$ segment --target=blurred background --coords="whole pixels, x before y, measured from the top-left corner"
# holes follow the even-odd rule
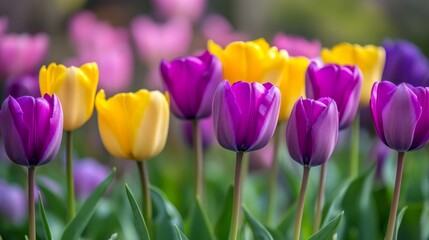
[[[28,94],[38,94],[37,77],[40,66],[54,62],[70,65],[77,65],[96,60],[100,69],[100,88],[104,88],[109,96],[119,92],[135,91],[141,88],[163,90],[158,67],[161,60],[197,53],[206,48],[207,39],[211,39],[223,46],[232,41],[265,38],[269,43],[277,33],[298,36],[311,40],[319,40],[323,48],[342,42],[380,45],[385,38],[406,39],[415,44],[425,55],[429,56],[429,33],[427,24],[429,20],[429,0],[303,0],[153,0],[149,1],[127,0],[0,0],[0,65],[8,65],[19,55],[18,63],[33,60],[33,69],[25,69],[17,63],[15,68],[0,67],[2,99],[11,92],[17,79],[28,78],[30,83],[24,86],[18,84],[17,88]],[[139,192],[138,177],[132,161],[111,158],[103,147],[98,132],[95,111],[91,121],[75,132],[75,164],[83,186],[91,184],[95,186],[105,177],[112,165],[118,168],[118,177],[107,198],[102,201],[86,233],[89,239],[106,239],[114,232],[118,232],[121,239],[135,239],[131,214],[125,198],[124,182],[128,182],[135,192]],[[193,157],[187,127],[172,115],[169,138],[165,150],[149,162],[151,184],[163,190],[182,217],[186,218],[191,208],[193,172]],[[25,169],[12,165],[3,152],[0,158],[0,234],[5,239],[21,238],[26,231],[26,223],[25,178]],[[210,119],[207,124],[205,162],[206,195],[205,200],[210,221],[216,222],[228,187],[233,183],[234,154],[219,147],[214,138]],[[428,174],[427,148],[420,152],[409,154],[414,162],[409,164],[405,185],[410,187],[404,193],[408,202],[414,203],[405,217],[402,236],[412,236],[406,239],[428,239],[428,230],[421,227],[420,218],[427,215]],[[60,152],[55,162],[39,169],[37,182],[47,201],[45,206],[55,234],[59,234],[64,224],[64,152]],[[263,218],[266,205],[266,175],[273,149],[266,150],[250,162],[250,170],[245,189],[245,203],[258,218]],[[379,170],[384,173],[375,183],[373,202],[378,212],[374,216],[374,239],[380,238],[386,223],[379,219],[387,219],[389,204],[383,201],[391,194],[394,176],[394,163],[390,161]],[[282,184],[279,194],[280,210],[277,219],[291,206],[299,187],[299,169],[283,148],[280,154],[282,170],[279,180]],[[345,132],[330,163],[327,190],[328,195],[333,192],[346,177],[348,146],[349,133]],[[370,126],[361,136],[362,171],[369,169],[381,154],[385,154],[383,161],[394,158],[391,154],[376,150],[373,132]],[[17,53],[2,50],[2,44],[7,45],[8,41],[17,43]],[[29,40],[18,36],[37,36],[41,38],[38,43],[30,43],[26,50],[22,50]],[[314,173],[310,195],[309,199],[314,199],[318,176]],[[83,200],[91,190],[83,189],[79,194]],[[312,229],[303,227],[304,236],[308,236]],[[309,206],[305,220],[312,216],[312,210]],[[363,239],[357,237],[345,239]]]

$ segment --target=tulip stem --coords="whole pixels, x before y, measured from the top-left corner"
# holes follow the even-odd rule
[[[199,200],[203,200],[203,152],[202,143],[201,132],[199,121],[195,119],[195,120],[192,121],[193,133],[193,137],[194,141],[193,142],[194,146],[195,158],[195,197],[201,199]]]
[[[74,190],[73,169],[72,148],[73,144],[72,143],[72,131],[66,131],[66,161],[67,183],[67,196],[68,216],[68,220],[70,221],[74,218],[75,214],[75,201]]]
[[[31,240],[35,240],[36,238],[36,233],[35,212],[35,203],[34,194],[35,174],[35,167],[29,167],[28,170],[28,198],[29,228],[29,239]]]
[[[358,113],[355,118],[355,119],[352,124],[351,135],[351,150],[350,154],[351,154],[350,174],[350,178],[353,179],[357,177],[359,173],[359,132],[360,128],[359,117],[359,113]]]
[[[397,167],[396,177],[395,184],[393,199],[390,211],[387,230],[386,235],[386,240],[392,240],[395,228],[395,224],[398,206],[400,194],[400,190],[401,186],[403,172],[404,162],[404,157],[405,153],[403,152],[398,152]]]
[[[304,165],[303,175],[302,179],[302,183],[299,196],[297,212],[295,223],[294,232],[294,240],[298,240],[300,239],[300,235],[304,205],[306,192],[309,176],[310,171],[310,167],[308,165]]]
[[[236,155],[236,160],[235,175],[234,186],[233,205],[232,216],[230,230],[229,236],[229,240],[236,240],[237,238],[239,223],[240,216],[241,202],[241,188],[242,190],[241,184],[242,180],[241,177],[243,156],[243,152],[237,152]]]
[[[278,156],[279,147],[280,147],[281,134],[283,127],[284,123],[279,123],[275,132],[274,139],[274,152],[270,170],[270,176],[268,199],[268,203],[267,220],[268,224],[272,223],[277,203],[277,189],[278,169],[279,165]]]
[[[316,202],[315,217],[314,227],[313,232],[317,232],[320,228],[322,216],[322,212],[324,201],[324,195],[326,179],[327,165],[327,163],[325,163],[321,165],[320,172],[319,186],[318,190],[318,194]]]
[[[153,239],[152,218],[152,205],[150,187],[149,176],[148,174],[146,161],[137,161],[138,168],[140,176],[141,184],[141,189],[143,208],[143,216],[149,232],[149,234]]]

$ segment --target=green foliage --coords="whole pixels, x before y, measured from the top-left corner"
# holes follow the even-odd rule
[[[190,220],[190,226],[189,235],[190,239],[197,239],[214,240],[215,238],[213,231],[206,213],[202,206],[200,199],[196,198],[195,201],[195,205]]]
[[[273,238],[267,229],[255,218],[251,215],[247,209],[243,207],[243,211],[245,218],[251,229],[254,235],[254,238],[260,240],[273,240]]]
[[[146,224],[139,207],[135,199],[133,194],[129,188],[127,184],[126,187],[125,185],[127,197],[130,203],[134,218],[134,224],[136,228],[140,240],[148,240],[150,239],[148,231]]]
[[[230,186],[227,191],[227,192],[220,215],[217,221],[215,226],[214,231],[215,234],[218,239],[228,239],[230,229],[232,212],[233,206],[233,186]]]
[[[341,212],[340,214],[329,222],[316,233],[309,238],[308,240],[332,240],[337,231],[337,230],[341,223],[344,213],[345,212]]]
[[[39,209],[41,217],[43,221],[43,224],[45,232],[45,238],[48,240],[52,240],[52,236],[48,220],[47,219],[44,207],[43,200],[41,196],[40,192],[38,193],[39,203]]]
[[[176,226],[175,226],[177,233],[177,235],[176,240],[188,240],[188,239],[182,231]]]

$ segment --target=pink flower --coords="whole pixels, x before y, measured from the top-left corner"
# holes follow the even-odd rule
[[[186,18],[192,21],[198,20],[202,15],[206,7],[207,0],[153,0],[153,3],[158,13],[163,16],[168,18],[173,17],[178,17],[178,16]]]
[[[15,75],[33,72],[38,68],[46,54],[48,49],[49,39],[47,35],[42,33],[40,33],[33,36],[26,34],[6,34],[0,35],[0,77],[9,77]]]
[[[202,32],[207,41],[209,38],[221,46],[224,47],[230,43],[236,41],[244,41],[248,40],[248,36],[242,33],[235,31],[230,23],[223,16],[216,14],[211,14],[203,21],[202,26]]]
[[[286,50],[290,56],[303,56],[309,58],[314,58],[318,57],[320,53],[321,45],[320,41],[316,40],[309,41],[301,37],[295,36],[286,35],[282,33],[277,33],[274,37],[272,41],[272,45],[276,46],[277,48]]]
[[[131,26],[132,35],[134,39],[139,55],[143,60],[151,65],[156,65],[163,59],[170,60],[177,57],[185,55],[189,50],[192,38],[192,27],[189,21],[181,18],[174,18],[163,24],[159,24],[155,22],[148,17],[144,16],[138,16],[132,21]]]

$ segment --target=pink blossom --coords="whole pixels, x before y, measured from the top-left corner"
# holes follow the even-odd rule
[[[221,46],[224,47],[230,43],[236,41],[244,41],[248,40],[248,36],[246,34],[235,31],[230,23],[223,16],[216,14],[211,14],[203,21],[202,26],[202,32],[207,41],[209,38]]]
[[[205,10],[207,4],[207,0],[153,0],[153,3],[158,13],[163,16],[168,18],[172,17],[176,17],[178,16],[186,18],[192,21],[198,20],[202,15]]]
[[[316,40],[309,41],[301,37],[297,36],[286,35],[282,33],[277,33],[274,37],[272,41],[272,45],[276,46],[277,48],[286,50],[290,56],[303,56],[309,58],[313,58],[318,57],[320,53],[321,45],[320,41]]]

